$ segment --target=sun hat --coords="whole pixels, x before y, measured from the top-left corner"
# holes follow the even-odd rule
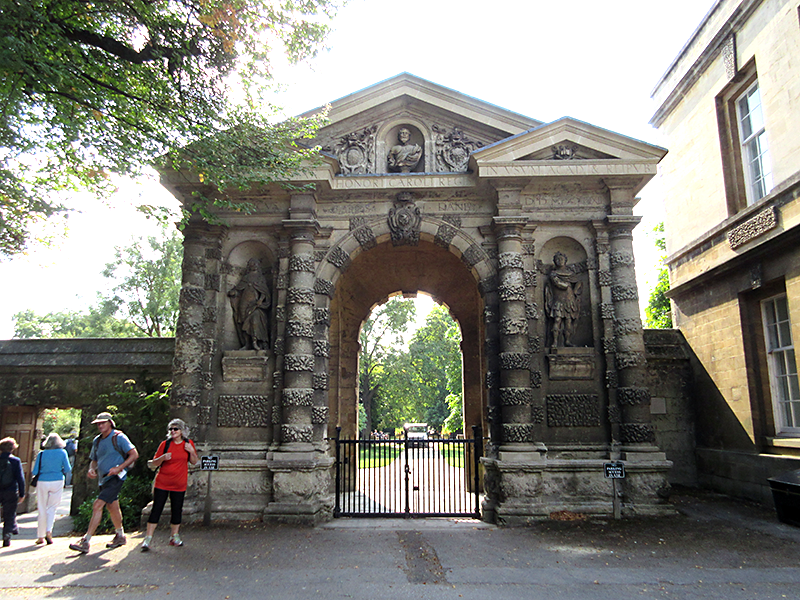
[[[110,421],[113,427],[115,427],[115,424],[111,414],[108,412],[100,412],[97,416],[92,422],[92,424],[95,424],[106,421]]]

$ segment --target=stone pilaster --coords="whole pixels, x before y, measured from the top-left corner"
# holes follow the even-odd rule
[[[331,459],[324,454],[324,426],[315,428],[315,422],[320,420],[320,407],[315,406],[314,381],[318,341],[315,337],[315,291],[314,258],[315,236],[319,229],[315,211],[316,201],[313,194],[303,193],[292,196],[289,218],[282,223],[289,233],[288,286],[286,293],[285,353],[283,361],[283,386],[279,445],[267,454],[268,467],[273,471],[273,500],[265,510],[265,519],[295,522],[312,522],[328,517],[332,506],[332,499],[327,491]]]
[[[173,362],[173,382],[171,401],[175,414],[187,422],[194,432],[193,437],[203,442],[212,414],[209,395],[213,387],[213,364],[217,346],[215,335],[217,316],[217,296],[220,286],[221,243],[227,228],[212,226],[203,221],[193,219],[184,230],[184,252],[180,298],[180,311],[176,327],[175,355]]]
[[[636,460],[637,453],[648,453],[640,457],[645,460],[664,460],[665,456],[657,451],[650,413],[650,393],[646,385],[645,351],[635,272],[632,231],[641,219],[624,208],[633,206],[636,202],[629,187],[615,187],[612,183],[610,187],[612,207],[623,207],[607,217],[606,221],[608,229],[610,245],[609,263],[611,276],[610,292],[615,322],[615,362],[617,377],[616,397],[620,410],[620,437],[622,456],[630,460]]]
[[[498,246],[499,350],[499,395],[502,424],[502,442],[500,450],[501,460],[512,460],[511,453],[525,453],[525,460],[529,459],[528,453],[535,452],[531,414],[533,399],[531,384],[528,333],[528,322],[526,310],[526,290],[524,282],[524,270],[522,230],[528,220],[523,217],[499,217],[493,218]],[[523,458],[516,455],[513,460]]]

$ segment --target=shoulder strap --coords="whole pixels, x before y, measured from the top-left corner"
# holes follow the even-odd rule
[[[115,450],[125,459],[127,458],[127,455],[123,453],[119,446],[117,438],[121,432],[115,429],[112,433],[112,443]]]
[[[164,454],[167,453],[171,442],[171,439],[167,439],[165,443],[164,452],[163,452]]]

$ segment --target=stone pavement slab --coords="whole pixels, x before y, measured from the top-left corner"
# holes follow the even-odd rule
[[[53,546],[37,547],[21,539],[0,553],[0,595],[5,598],[95,598],[121,595],[139,598],[217,599],[278,598],[282,600],[408,598],[496,600],[541,599],[621,600],[651,598],[750,600],[797,599],[800,595],[800,529],[779,523],[772,512],[722,497],[703,494],[681,494],[672,499],[680,514],[674,517],[622,520],[547,521],[524,528],[499,528],[467,519],[391,520],[339,520],[314,528],[252,524],[183,528],[184,548],[168,547],[168,526],[159,528],[151,553],[140,553],[141,533],[131,534],[127,545],[110,551],[104,548],[111,535],[95,536],[90,554],[82,556],[67,549],[70,537],[59,537]]]

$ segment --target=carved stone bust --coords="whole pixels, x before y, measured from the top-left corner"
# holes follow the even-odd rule
[[[401,127],[398,133],[398,144],[394,145],[390,150],[387,157],[387,167],[390,172],[398,172],[405,173],[412,172],[416,167],[422,156],[422,149],[419,145],[411,143],[411,131],[406,127]]]

